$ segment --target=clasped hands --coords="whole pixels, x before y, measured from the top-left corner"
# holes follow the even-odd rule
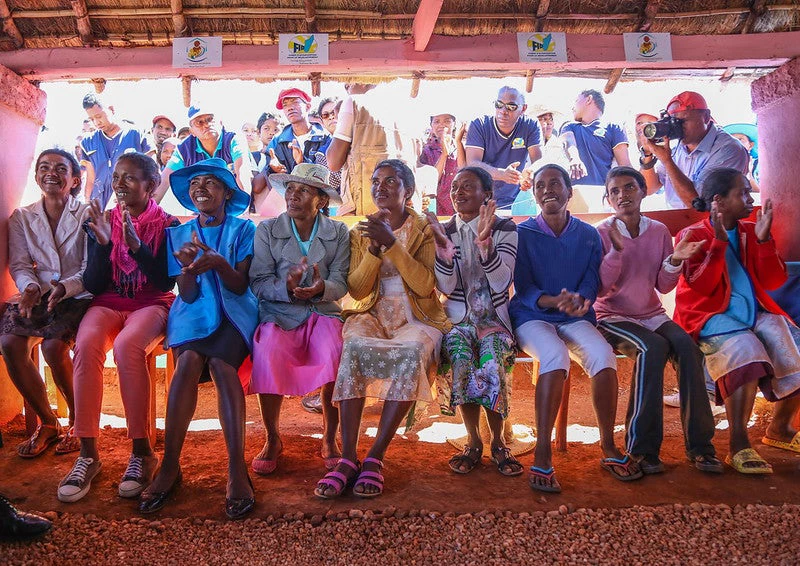
[[[178,260],[182,267],[182,274],[197,276],[213,269],[218,269],[226,260],[218,252],[201,241],[198,236],[196,231],[192,231],[192,237],[191,242],[184,243],[179,250],[173,252],[174,257]],[[201,250],[203,255],[197,256]]]
[[[291,267],[288,271],[286,284],[289,295],[301,300],[309,300],[324,293],[325,287],[324,281],[321,277],[317,263],[313,264],[312,280],[310,285],[306,287],[299,286],[308,268],[307,258],[303,257],[300,263]]]
[[[391,247],[395,242],[395,236],[388,221],[389,211],[385,209],[381,209],[376,212],[365,217],[365,220],[359,222],[356,227],[362,237],[368,238],[370,242],[368,249],[371,254],[375,256],[379,256],[382,248],[385,249]]]

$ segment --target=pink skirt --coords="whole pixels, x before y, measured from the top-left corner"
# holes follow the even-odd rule
[[[274,323],[262,323],[256,330],[253,343],[253,363],[252,376],[247,393],[290,395],[304,395],[336,379],[342,351],[342,331],[343,323],[337,318],[312,313],[308,320],[293,330],[285,330]]]

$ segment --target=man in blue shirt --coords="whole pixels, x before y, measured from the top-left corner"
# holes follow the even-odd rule
[[[215,157],[223,159],[235,176],[239,187],[249,195],[251,191],[251,173],[249,151],[246,146],[242,147],[233,132],[229,132],[217,122],[215,114],[209,109],[199,105],[192,105],[188,111],[189,126],[191,134],[180,143],[162,171],[161,183],[152,197],[159,203],[169,189],[169,178],[173,172],[203,160]]]
[[[563,125],[560,134],[566,149],[569,161],[569,171],[574,185],[595,185],[604,186],[606,177],[615,159],[618,166],[631,166],[628,154],[628,140],[623,128],[616,124],[601,120],[606,105],[601,92],[592,89],[583,91],[579,94],[573,107],[574,121]]]
[[[667,106],[667,114],[682,121],[683,136],[671,150],[668,137],[662,143],[654,143],[650,140],[643,140],[643,154],[640,159],[641,171],[646,181],[649,195],[656,192],[663,186],[668,207],[678,209],[691,208],[691,201],[699,195],[696,185],[704,172],[715,168],[730,167],[740,170],[747,176],[749,169],[749,155],[741,143],[714,123],[711,118],[711,113],[705,100],[698,92],[686,91],[672,98]]]
[[[503,86],[500,90],[495,105],[495,116],[487,115],[473,120],[468,129],[465,147],[467,164],[485,169],[494,179],[493,193],[499,209],[510,209],[520,190],[530,190],[532,182],[532,165],[541,158],[541,131],[537,121],[525,116],[526,105],[523,94],[511,87]]]
[[[111,182],[113,171],[117,160],[122,154],[132,152],[151,153],[153,150],[145,133],[122,123],[116,122],[114,107],[108,104],[95,94],[91,93],[83,97],[82,105],[89,118],[97,129],[82,139],[80,146],[85,158],[86,173],[85,196],[87,203],[93,199],[99,199],[101,208],[105,208],[113,192]]]

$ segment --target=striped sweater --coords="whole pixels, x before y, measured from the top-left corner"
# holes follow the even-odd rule
[[[512,220],[496,218],[491,235],[493,243],[491,254],[484,263],[476,249],[474,254],[483,269],[489,285],[493,307],[503,325],[513,335],[508,309],[509,297],[509,289],[513,281],[514,266],[516,261],[517,239],[516,226]],[[455,324],[462,322],[467,317],[467,307],[462,276],[461,264],[463,256],[461,249],[463,245],[475,246],[474,242],[463,242],[454,217],[444,224],[445,233],[455,246],[456,252],[453,264],[449,266],[437,256],[435,264],[435,272],[437,287],[445,297],[444,306],[449,319]]]

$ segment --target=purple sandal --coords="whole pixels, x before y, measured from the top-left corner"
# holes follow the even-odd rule
[[[325,499],[331,499],[339,497],[355,480],[357,475],[360,470],[358,462],[353,462],[345,458],[340,458],[338,464],[344,464],[353,470],[353,474],[349,477],[335,469],[329,472],[318,482],[314,493],[318,497]],[[335,490],[333,494],[327,495],[321,492],[323,488],[331,487]]]
[[[379,496],[383,493],[384,485],[384,477],[380,472],[368,471],[363,471],[362,469],[353,487],[369,485],[378,488],[378,492],[358,492],[354,490],[355,495],[362,498],[370,498]],[[383,468],[383,461],[370,457],[364,459],[364,464],[369,463],[377,464],[379,468]]]

